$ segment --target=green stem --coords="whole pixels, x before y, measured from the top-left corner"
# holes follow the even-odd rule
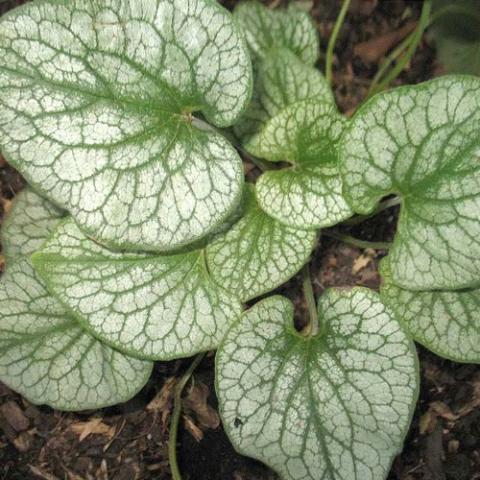
[[[398,205],[401,204],[401,197],[395,196],[380,203],[375,210],[371,213],[367,215],[357,215],[352,217],[344,222],[342,224],[351,226],[360,224],[373,217],[377,215],[385,210]]]
[[[170,427],[168,445],[168,451],[170,467],[173,480],[182,480],[181,474],[179,468],[177,458],[177,453],[176,449],[177,445],[178,430],[182,407],[182,393],[189,380],[193,373],[205,356],[205,352],[200,354],[198,354],[175,388],[174,399],[174,407]]]
[[[330,237],[337,240],[354,246],[363,249],[371,248],[377,250],[387,250],[391,248],[392,244],[388,242],[372,242],[361,240],[351,236],[337,232],[333,231],[323,230],[323,235]]]
[[[308,309],[310,320],[307,332],[309,336],[316,336],[319,332],[319,324],[316,304],[313,289],[309,265],[308,264],[304,266],[302,272],[303,286],[304,294]]]
[[[370,96],[382,91],[399,76],[405,67],[411,60],[423,36],[423,33],[430,23],[430,16],[432,4],[432,0],[424,0],[424,3],[418,25],[415,31],[396,49],[387,60],[389,66],[400,54],[405,47],[407,49],[404,55],[396,64],[381,82],[372,89],[371,87]]]
[[[328,44],[326,56],[326,79],[329,85],[333,84],[332,83],[333,61],[334,50],[337,38],[344,20],[350,4],[350,0],[343,0],[341,10],[337,18]]]
[[[367,99],[373,95],[377,88],[378,84],[388,69],[392,64],[404,51],[411,43],[415,37],[415,30],[405,38],[385,59],[380,66],[379,69],[374,77],[371,85],[368,92]]]

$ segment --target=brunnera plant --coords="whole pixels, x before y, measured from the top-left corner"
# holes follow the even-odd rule
[[[309,15],[292,4],[287,10],[271,10],[255,2],[240,3],[232,15],[214,0],[36,0],[10,12],[0,20],[0,146],[4,155],[26,178],[31,186],[19,194],[1,232],[7,267],[0,284],[0,380],[34,402],[65,410],[95,409],[130,399],[147,382],[154,361],[196,356],[190,374],[204,352],[217,349],[216,388],[224,427],[237,451],[270,465],[284,480],[377,480],[387,477],[394,456],[401,450],[418,395],[418,362],[412,338],[438,354],[459,361],[480,363],[480,275],[480,78],[450,75],[420,85],[397,88],[370,98],[350,120],[338,113],[328,81],[316,68],[320,45]],[[322,230],[354,217],[357,222],[396,202],[401,205],[397,234],[381,266],[381,293],[363,288],[328,290],[315,302],[307,266]],[[293,327],[293,303],[281,296],[265,296],[303,270],[309,324],[301,333]],[[239,150],[263,169],[255,183],[245,182]],[[171,457],[174,479],[180,478],[173,453]]]

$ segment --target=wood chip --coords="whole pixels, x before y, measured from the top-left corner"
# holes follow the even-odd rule
[[[96,473],[96,478],[99,480],[109,480],[108,470],[107,463],[105,459],[103,459],[99,468]]]
[[[458,440],[450,440],[448,443],[448,453],[452,454],[456,454],[458,451],[460,443]]]
[[[417,23],[416,21],[410,21],[399,29],[376,37],[370,40],[357,44],[354,48],[354,55],[360,58],[365,63],[376,63],[390,50],[404,39],[408,35],[415,30]]]
[[[426,413],[421,416],[419,420],[419,430],[421,435],[425,435],[425,434],[433,432],[436,426],[438,419],[437,421],[437,416],[429,409]]]
[[[3,215],[6,217],[10,212],[13,204],[12,200],[11,200],[4,198],[2,199]]]
[[[195,424],[192,418],[187,415],[183,415],[184,425],[186,429],[194,438],[197,442],[199,442],[204,438],[204,434],[202,430]]]
[[[61,480],[55,476],[45,471],[38,467],[32,466],[34,465],[29,465],[29,467],[33,474],[40,478],[44,480]]]
[[[175,377],[169,377],[166,381],[161,390],[147,406],[146,409],[149,412],[153,412],[156,414],[160,414],[162,432],[165,433],[168,429],[169,420],[173,405],[174,388],[176,384],[177,380]]]
[[[151,412],[154,411],[161,411],[171,408],[171,401],[173,397],[174,393],[174,389],[176,382],[176,377],[169,377],[165,382],[165,383],[160,391],[146,407],[146,410]]]
[[[217,429],[220,425],[220,418],[218,412],[207,403],[210,392],[208,386],[202,383],[198,383],[190,389],[187,397],[183,400],[183,404],[186,409],[194,412],[201,427],[205,429]]]
[[[100,435],[105,436],[109,438],[113,438],[115,431],[115,427],[108,425],[103,422],[101,418],[94,418],[86,422],[78,422],[71,425],[70,428],[75,434],[79,435],[79,441],[81,442],[91,435]]]
[[[28,452],[32,447],[33,443],[33,436],[28,432],[22,432],[12,442],[15,447],[19,452],[24,453]]]
[[[17,432],[22,432],[28,430],[30,423],[28,419],[24,414],[20,407],[13,401],[9,401],[0,406],[0,411],[1,413],[10,426]]]
[[[440,401],[437,401],[430,404],[430,408],[434,414],[448,421],[456,421],[459,417],[459,416],[453,413],[449,406],[444,403]]]
[[[356,276],[359,272],[365,268],[372,262],[375,255],[375,251],[371,249],[366,249],[363,253],[354,260],[352,268],[352,274]]]

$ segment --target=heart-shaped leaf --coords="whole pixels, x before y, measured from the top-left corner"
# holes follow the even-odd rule
[[[3,17],[0,23],[0,144],[6,158],[24,174],[28,181],[57,204],[70,211],[83,230],[108,244],[129,248],[153,250],[170,250],[203,237],[230,214],[240,200],[243,180],[242,166],[238,154],[220,134],[195,128],[192,123],[192,113],[198,111],[216,126],[223,127],[233,124],[248,103],[251,87],[251,67],[246,44],[230,13],[211,0],[188,2],[181,0],[47,0],[26,4]]]
[[[382,274],[383,282],[381,290],[382,300],[394,310],[398,320],[415,340],[438,355],[459,362],[480,363],[480,289],[413,291],[399,287],[392,283],[388,270],[387,264],[382,261]]]
[[[315,68],[305,64],[286,48],[272,50],[270,55],[260,62],[256,69],[254,90],[252,100],[247,110],[234,129],[236,134],[247,147],[252,138],[262,130],[267,121],[279,114],[283,109],[297,102],[310,99],[335,104],[332,92],[323,75]]]
[[[322,320],[321,335],[307,338],[296,332],[293,325],[293,304],[283,297],[271,297],[259,303],[240,317],[227,334],[217,354],[216,385],[224,427],[236,449],[241,453],[265,462],[287,480],[328,480],[343,479],[380,480],[387,477],[393,457],[400,451],[413,412],[418,391],[418,369],[415,349],[389,311],[380,301],[377,293],[364,289],[354,289],[351,293],[329,290],[320,300],[319,315]]]
[[[52,293],[69,308],[85,328],[102,340],[127,353],[143,358],[168,360],[174,358],[187,357],[199,352],[215,349],[233,320],[242,310],[237,295],[228,293],[212,281],[206,265],[204,250],[198,250],[166,256],[113,252],[99,245],[84,235],[70,218],[58,227],[41,251],[33,256],[34,265]]]
[[[417,290],[463,288],[472,287],[479,283],[480,255],[480,78],[465,76],[447,76],[420,85],[403,87],[378,95],[361,107],[351,122],[341,142],[340,156],[345,195],[350,205],[357,213],[370,213],[382,197],[391,193],[398,193],[403,198],[397,233],[389,257],[393,283],[405,288]]]
[[[2,314],[0,322],[0,380],[36,404],[46,404],[61,410],[81,410],[101,408],[129,400],[145,385],[151,373],[152,363],[136,359],[122,354],[103,344],[84,331],[57,300],[50,295],[36,275],[27,257],[18,258],[9,262],[5,273],[0,282],[0,310]]]
[[[292,2],[287,9],[271,9],[257,1],[245,1],[237,6],[234,12],[234,16],[245,34],[248,46],[254,60],[263,59],[271,55],[272,48],[287,48],[297,56],[302,62],[312,65],[317,61],[319,54],[319,41],[316,29],[309,14],[298,8]]]
[[[47,236],[59,222],[62,212],[32,191],[26,190],[17,196],[13,207],[2,228],[2,243],[6,246],[7,268],[0,281],[0,380],[35,403],[48,405],[63,410],[80,410],[103,407],[128,400],[140,390],[146,382],[152,370],[152,363],[128,357],[103,344],[82,330],[78,324],[59,302],[48,293],[43,283],[34,271],[28,256],[45,241]]]
[[[258,205],[252,188],[247,188],[245,196],[245,204],[243,216],[225,233],[217,236],[213,242],[207,246],[206,253],[208,268],[213,278],[224,288],[240,297],[243,302],[270,291],[284,283],[297,273],[307,261],[314,247],[316,236],[316,232],[290,228],[283,225],[262,211]]]
[[[20,256],[27,256],[41,247],[47,237],[56,227],[63,216],[64,212],[56,207],[48,201],[44,199],[28,188],[27,188],[15,196],[10,213],[2,224],[1,233],[1,241],[4,255],[8,259]]]
[[[309,100],[295,103],[283,110],[268,122],[258,135],[253,137],[246,146],[247,150],[259,157],[274,161],[286,161],[292,165],[288,168],[264,172],[256,184],[256,193],[260,207],[267,213],[286,225],[299,228],[315,228],[331,226],[351,216],[352,212],[342,195],[342,183],[338,168],[338,142],[344,128],[346,121],[332,104]]]

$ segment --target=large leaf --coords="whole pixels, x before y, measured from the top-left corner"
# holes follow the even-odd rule
[[[299,228],[315,228],[331,226],[351,216],[352,212],[342,194],[342,183],[338,168],[338,142],[344,128],[346,121],[330,103],[306,100],[286,108],[268,122],[258,135],[254,136],[246,146],[247,150],[259,157],[274,161],[287,161],[291,167],[278,170],[267,171],[260,177],[256,185],[256,193],[259,204],[263,210],[284,224]]]
[[[322,327],[320,336],[305,338],[295,331],[293,324],[293,304],[283,297],[271,297],[259,303],[240,317],[228,333],[217,355],[216,385],[224,427],[236,449],[241,453],[263,461],[278,472],[284,480],[381,480],[387,476],[393,457],[400,451],[414,408],[418,392],[418,370],[415,349],[389,311],[384,307],[376,293],[365,289],[354,289],[351,293],[329,290],[320,300],[319,311]]]
[[[216,282],[229,291],[237,295],[244,301],[249,300],[270,291],[284,283],[297,273],[307,261],[314,247],[316,236],[316,232],[290,228],[285,226],[263,212],[258,205],[252,188],[248,188],[246,193],[244,214],[227,232],[217,236],[213,242],[207,246],[206,255],[209,270]]]
[[[256,1],[246,1],[241,3],[235,8],[234,16],[245,33],[248,45],[253,58],[260,60],[272,55],[272,48],[287,48],[297,56],[302,62],[312,65],[316,62],[319,56],[319,41],[317,32],[311,17],[307,12],[297,8],[293,2],[285,9],[271,9]]]
[[[434,23],[431,29],[437,48],[438,59],[449,73],[471,74],[480,76],[480,5],[478,0],[457,0],[453,2],[449,0],[434,0],[433,15],[440,15]]]
[[[94,333],[97,337],[122,351],[144,358],[164,360],[191,356],[198,352],[215,349],[234,318],[241,313],[241,305],[235,293],[230,294],[213,282],[207,269],[203,250],[164,256],[148,254],[116,253],[106,249],[85,236],[69,218],[59,226],[40,252],[33,256],[35,267],[46,283],[50,291],[68,307],[86,329]]]
[[[185,1],[181,0],[46,0],[26,4],[3,17],[0,23],[0,144],[5,155],[33,185],[56,203],[70,211],[83,230],[110,245],[154,250],[168,250],[191,242],[205,235],[228,216],[240,200],[243,178],[241,162],[236,152],[221,135],[193,127],[191,113],[199,111],[217,127],[229,126],[238,118],[249,101],[251,85],[251,68],[246,45],[230,14],[212,0]]]
[[[29,188],[26,188],[15,197],[12,208],[9,214],[2,225],[1,232],[1,239],[3,250],[5,257],[10,258],[29,255],[42,246],[47,236],[55,229],[64,213],[49,202],[38,195]]]
[[[36,275],[27,257],[20,257],[9,262],[5,273],[0,281],[0,310],[2,314],[0,322],[0,380],[36,404],[47,404],[60,410],[81,410],[105,407],[130,399],[143,387],[151,373],[152,363],[128,357],[103,344],[82,330],[74,319],[68,315],[60,303],[50,295]]]
[[[255,83],[252,101],[247,110],[235,128],[235,132],[247,147],[252,138],[260,132],[268,120],[274,117],[287,107],[302,100],[317,100],[334,104],[333,94],[323,75],[315,68],[305,64],[286,48],[279,48],[272,51],[256,68]]]
[[[480,257],[480,79],[464,76],[448,76],[419,85],[399,88],[376,96],[360,108],[350,124],[341,142],[340,153],[345,195],[352,208],[359,213],[370,213],[382,197],[391,193],[398,193],[403,198],[397,233],[389,256],[393,283],[415,290],[463,288],[479,284]]]
[[[391,280],[388,270],[388,262],[381,265],[383,282],[381,290],[382,300],[394,310],[399,321],[415,340],[438,355],[459,362],[480,363],[480,289],[413,291],[396,286]]]
[[[7,259],[7,269],[0,282],[0,380],[25,396],[34,403],[44,403],[63,410],[78,410],[103,407],[128,400],[146,383],[152,368],[152,363],[128,357],[104,345],[82,330],[61,304],[48,293],[43,283],[34,271],[28,257],[35,249],[39,248],[58,224],[63,212],[27,188],[16,197],[11,211],[2,227],[2,240]]]

